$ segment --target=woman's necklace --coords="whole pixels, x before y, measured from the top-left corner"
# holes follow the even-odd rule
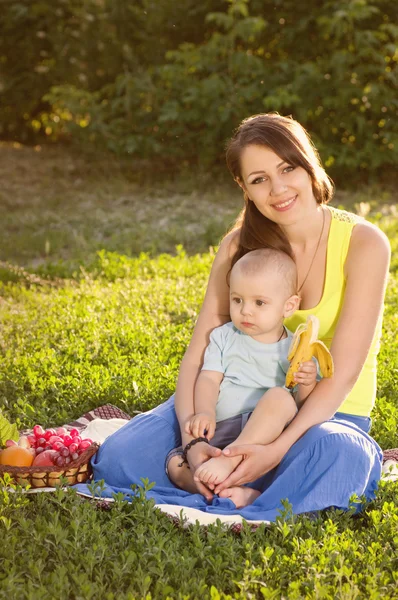
[[[303,287],[308,277],[313,265],[316,256],[320,245],[324,229],[325,221],[325,211],[322,209],[323,218],[321,231],[320,234],[311,262],[308,270],[303,281],[297,290],[297,293],[299,293]]]
[[[278,344],[279,340],[280,342],[285,333],[285,326],[282,326],[282,332],[278,340],[277,341]]]

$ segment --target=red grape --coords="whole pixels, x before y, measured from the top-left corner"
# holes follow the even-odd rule
[[[43,437],[44,431],[44,429],[39,425],[35,425],[33,428],[33,433],[35,436],[35,437],[39,438]]]
[[[67,446],[71,446],[69,445],[73,443],[71,436],[67,435],[65,435],[63,439],[64,445]]]
[[[72,460],[70,456],[69,456],[65,458],[65,464],[67,465],[72,462],[70,461]]]
[[[60,467],[66,466],[65,465],[65,458],[61,456],[60,456],[55,459],[55,464]]]
[[[68,448],[64,446],[63,447],[59,449],[60,455],[64,457],[68,457],[70,454],[69,448]]]
[[[61,441],[56,441],[52,443],[52,449],[58,451],[63,447],[63,442]]]
[[[69,446],[69,450],[71,454],[75,453],[78,449],[79,445],[77,443],[73,443]]]
[[[71,453],[71,457],[73,461],[77,459],[79,456],[80,455],[76,452],[75,451],[72,455]]]
[[[86,440],[82,440],[79,445],[79,449],[84,450],[91,446],[92,444],[92,440],[90,439],[84,439]]]
[[[37,440],[36,436],[32,435],[29,435],[27,436],[30,443],[32,447],[35,447],[36,445]]]
[[[48,441],[52,444],[55,442],[61,442],[62,444],[62,439],[61,437],[56,435],[52,435],[49,439]]]
[[[64,427],[60,427],[56,429],[56,435],[62,437],[68,433],[66,428]]]
[[[39,437],[36,442],[37,446],[39,446],[44,447],[46,444],[46,439],[43,437]]]
[[[35,450],[35,454],[37,455],[44,451],[44,447],[40,446],[38,446]]]
[[[80,434],[79,430],[75,428],[74,428],[70,430],[69,434],[72,438],[76,436],[79,436]]]

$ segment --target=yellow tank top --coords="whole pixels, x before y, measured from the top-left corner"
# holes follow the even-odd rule
[[[320,322],[319,338],[330,348],[343,303],[346,284],[344,273],[344,266],[347,255],[353,228],[362,219],[354,214],[328,206],[332,216],[327,247],[326,272],[323,295],[318,305],[312,309],[296,311],[293,316],[286,319],[285,324],[290,331],[294,332],[299,324],[304,323],[309,315],[316,315]],[[382,319],[380,318],[370,350],[360,375],[352,390],[338,410],[340,412],[363,416],[369,416],[375,402],[377,382],[377,357],[380,342]]]

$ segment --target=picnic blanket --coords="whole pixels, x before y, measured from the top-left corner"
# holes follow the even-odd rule
[[[254,504],[240,511],[234,511],[235,506],[230,500],[214,498],[212,506],[208,506],[201,494],[189,494],[172,486],[167,488],[160,486],[155,486],[154,491],[147,492],[147,497],[155,499],[155,507],[175,518],[182,517],[186,523],[198,522],[206,525],[219,519],[228,524],[241,523],[243,519],[251,523],[268,522],[268,519],[262,517],[267,515]],[[100,444],[110,435],[128,423],[131,417],[120,409],[109,404],[92,410],[67,426],[74,427],[84,430],[84,434]],[[398,479],[398,449],[390,449],[383,452],[383,479],[394,481]],[[118,488],[107,486],[101,493],[101,498],[111,500],[114,493],[120,491],[124,492],[127,496],[132,494],[132,490]],[[93,497],[86,484],[79,484],[74,487],[80,495]]]

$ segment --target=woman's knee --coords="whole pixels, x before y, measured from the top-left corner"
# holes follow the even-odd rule
[[[381,464],[382,456],[382,451],[376,442],[368,435],[354,426],[352,427],[346,424],[331,421],[327,421],[313,426],[291,447],[282,462],[289,462],[296,459],[301,453],[311,449],[311,457],[316,457],[316,449],[322,449],[323,459],[331,464],[336,463],[345,457],[348,463],[354,464],[357,460],[366,462],[368,459],[372,465],[374,461]]]

